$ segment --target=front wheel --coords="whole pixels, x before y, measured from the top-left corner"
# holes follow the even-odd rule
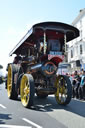
[[[24,74],[22,77],[20,87],[20,92],[22,105],[27,108],[27,107],[31,107],[33,105],[34,95],[34,82],[33,78],[31,74]]]
[[[56,86],[57,90],[55,94],[55,96],[57,103],[61,105],[65,105],[69,104],[70,100],[71,102],[72,92],[72,87],[71,83],[69,79],[70,78],[64,75],[59,75],[56,79],[55,84],[55,88]]]

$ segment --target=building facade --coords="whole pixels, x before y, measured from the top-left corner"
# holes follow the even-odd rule
[[[68,63],[72,64],[71,65],[71,67],[73,71],[76,70],[81,70],[82,68],[85,69],[85,9],[81,9],[83,10],[80,10],[79,14],[72,23],[72,25],[79,29],[80,33],[80,36],[77,38],[73,40],[68,43]]]

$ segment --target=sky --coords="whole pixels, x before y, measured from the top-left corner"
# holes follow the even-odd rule
[[[33,24],[41,22],[50,21],[62,22],[66,23],[71,24],[76,17],[78,16],[79,12],[79,10],[85,8],[85,0],[0,0],[0,64],[3,65],[5,72],[6,67],[9,62],[12,62],[13,57],[9,57],[9,53],[25,34],[31,27]]]

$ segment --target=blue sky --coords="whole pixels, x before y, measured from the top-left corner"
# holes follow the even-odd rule
[[[0,0],[0,64],[2,64],[5,68],[7,64],[7,63],[12,61],[11,58],[10,56],[9,58],[9,53],[12,49],[19,41],[22,37],[32,25],[39,22],[48,21],[53,21],[62,22],[66,23],[71,24],[72,22],[76,17],[79,13],[79,10],[85,8],[85,0]]]

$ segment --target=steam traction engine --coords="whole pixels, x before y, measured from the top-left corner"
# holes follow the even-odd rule
[[[50,94],[54,94],[57,102],[58,104],[65,105],[69,103],[71,99],[72,91],[72,89],[70,81],[68,77],[64,75],[56,75],[58,67],[58,64],[63,61],[65,56],[66,50],[66,42],[67,42],[79,36],[79,31],[74,27],[63,23],[55,22],[42,22],[44,23],[35,24],[20,41],[16,46],[10,53],[10,57],[12,54],[16,54],[16,56],[14,59],[13,63],[9,64],[8,65],[8,70],[7,87],[7,91],[9,99],[16,99],[20,94],[22,105],[25,107],[29,107],[33,105],[34,96],[35,92],[37,96],[41,98],[45,98]]]

